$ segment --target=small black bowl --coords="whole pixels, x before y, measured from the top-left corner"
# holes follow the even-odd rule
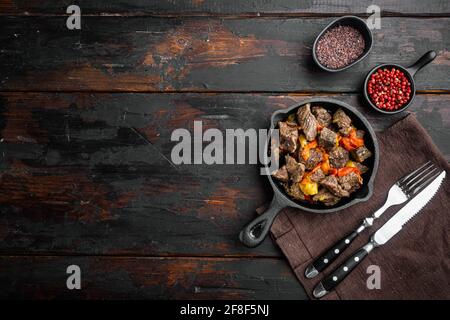
[[[358,17],[354,16],[345,16],[337,19],[332,22],[326,27],[322,31],[315,40],[313,47],[313,59],[318,66],[322,69],[329,72],[336,72],[344,70],[354,65],[366,57],[370,51],[372,47],[373,41],[373,36],[371,31],[364,20]],[[363,52],[357,60],[346,66],[338,69],[331,69],[327,67],[320,63],[318,59],[316,54],[317,44],[320,38],[329,30],[338,26],[349,26],[354,28],[361,32],[365,42],[365,47]]]
[[[368,73],[364,82],[364,97],[371,107],[380,112],[384,114],[395,114],[404,111],[409,108],[415,98],[416,88],[414,77],[417,72],[426,65],[433,61],[436,57],[436,51],[429,51],[417,60],[414,64],[407,68],[397,64],[383,64],[379,65],[374,68]],[[368,92],[368,82],[372,74],[373,74],[378,70],[382,68],[386,68],[388,69],[393,67],[396,68],[403,72],[408,79],[411,85],[411,93],[409,101],[405,104],[402,108],[390,111],[381,109],[374,104],[370,98]]]

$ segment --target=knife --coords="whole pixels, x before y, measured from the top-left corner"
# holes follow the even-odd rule
[[[328,275],[314,288],[313,293],[314,297],[321,298],[336,287],[339,283],[345,279],[348,274],[375,248],[383,245],[389,241],[392,237],[402,230],[402,227],[424,207],[430,201],[440,188],[442,182],[446,176],[446,172],[442,171],[431,183],[411,200],[391,218],[377,231],[372,235],[369,242],[354,253],[350,258]]]

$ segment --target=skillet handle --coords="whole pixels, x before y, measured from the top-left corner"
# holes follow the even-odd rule
[[[239,237],[240,241],[247,247],[255,247],[259,245],[265,238],[269,231],[274,219],[278,213],[284,206],[280,204],[278,200],[276,195],[274,195],[269,207],[266,211],[256,218],[251,222],[240,232]]]
[[[431,62],[435,59],[437,55],[435,51],[431,50],[426,53],[421,57],[412,65],[410,67],[406,68],[413,78],[415,74],[422,68]]]

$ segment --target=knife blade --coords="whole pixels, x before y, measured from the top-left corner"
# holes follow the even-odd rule
[[[439,189],[442,182],[446,176],[446,172],[442,170],[442,173],[437,177],[428,186],[412,199],[392,217],[378,230],[374,233],[373,238],[374,242],[379,246],[384,244],[389,241],[392,237],[400,231],[404,225],[425,207],[430,200],[432,199]]]
[[[348,274],[375,248],[385,244],[400,231],[402,230],[403,226],[425,207],[438,191],[446,175],[446,171],[442,171],[431,183],[405,205],[378,230],[373,234],[369,242],[358,250],[340,266],[324,278],[314,289],[313,293],[314,297],[318,298],[322,297],[335,288],[339,283],[345,279]]]

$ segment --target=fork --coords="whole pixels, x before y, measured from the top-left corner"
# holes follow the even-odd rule
[[[429,184],[433,179],[433,175],[438,169],[434,164],[429,161],[424,164],[412,172],[406,175],[399,180],[389,189],[387,199],[382,207],[373,213],[371,217],[366,217],[359,226],[340,240],[323,252],[320,257],[307,267],[305,271],[305,276],[308,278],[312,278],[316,276],[334,261],[356,238],[363,230],[372,226],[374,221],[377,219],[391,206],[401,204],[413,197]]]

